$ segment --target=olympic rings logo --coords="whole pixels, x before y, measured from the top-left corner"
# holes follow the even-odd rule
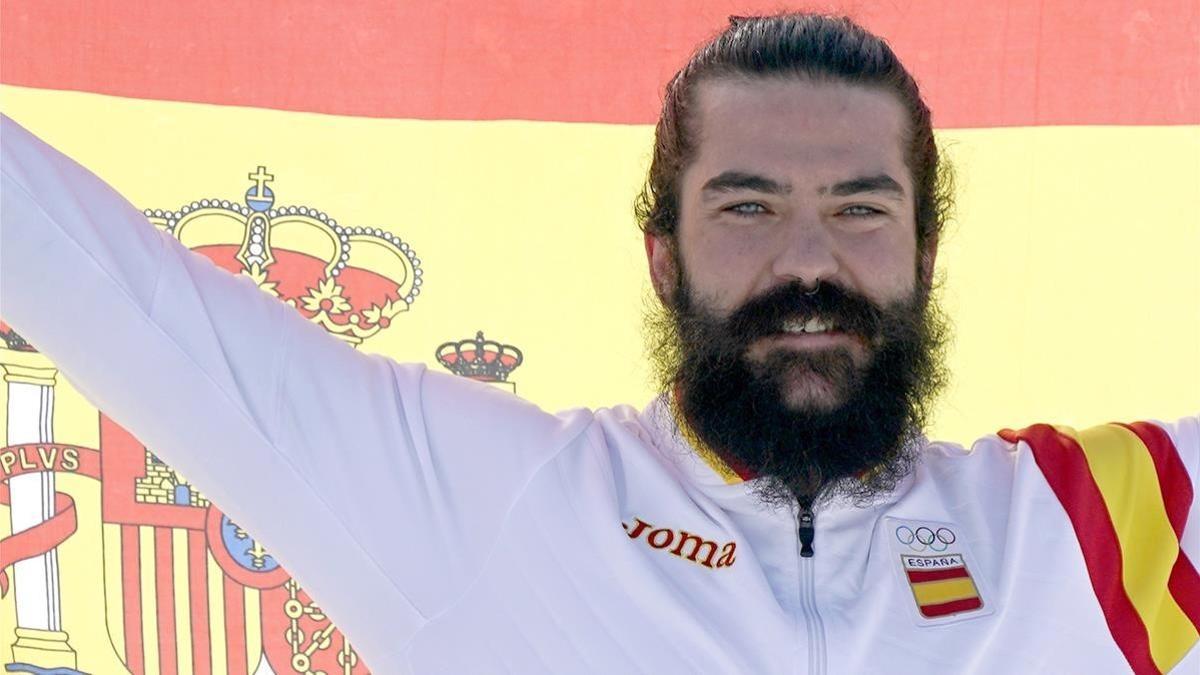
[[[922,552],[928,550],[936,552],[946,551],[948,547],[956,541],[956,536],[953,531],[945,527],[940,527],[935,530],[931,528],[922,526],[915,529],[902,525],[896,528],[895,535],[898,541],[915,552]]]

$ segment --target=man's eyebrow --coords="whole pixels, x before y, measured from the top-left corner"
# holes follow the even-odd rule
[[[860,193],[875,192],[893,193],[897,197],[905,197],[905,191],[900,183],[886,173],[872,176],[864,176],[837,183],[830,187],[823,187],[818,191],[822,194],[829,194],[833,196],[848,196]]]
[[[702,187],[701,193],[705,195],[742,190],[751,190],[771,194],[789,194],[792,190],[792,186],[761,175],[738,171],[726,171],[708,180]]]

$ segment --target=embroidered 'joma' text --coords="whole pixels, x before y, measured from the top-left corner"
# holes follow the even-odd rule
[[[716,542],[686,531],[667,528],[656,528],[640,518],[635,518],[632,526],[622,521],[622,526],[631,539],[643,539],[652,548],[666,551],[674,555],[711,569],[731,566],[735,561],[736,542],[728,542],[721,546]]]

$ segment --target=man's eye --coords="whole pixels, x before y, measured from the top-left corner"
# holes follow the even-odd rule
[[[854,205],[842,210],[840,214],[856,217],[862,217],[871,216],[883,213],[883,212],[872,207],[861,205]]]
[[[753,216],[762,214],[768,212],[762,204],[750,202],[748,203],[741,203],[733,205],[724,209],[739,216]]]

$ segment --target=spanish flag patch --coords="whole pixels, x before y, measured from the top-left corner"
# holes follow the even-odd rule
[[[980,609],[983,605],[978,588],[975,584],[961,555],[954,554],[943,556],[902,556],[904,569],[921,616],[930,619],[943,617]]]

